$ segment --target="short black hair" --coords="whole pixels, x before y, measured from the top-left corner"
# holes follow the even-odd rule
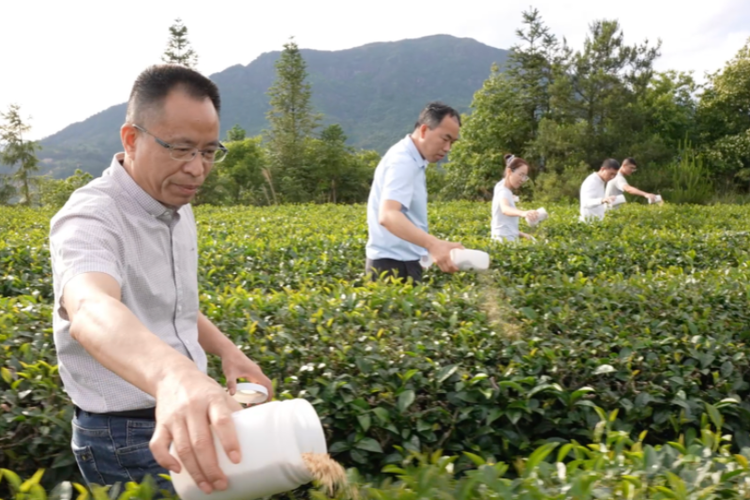
[[[218,115],[220,111],[220,99],[218,87],[212,81],[195,70],[176,64],[157,64],[146,68],[136,79],[132,88],[127,108],[126,119],[128,123],[134,124],[143,120],[145,115],[161,108],[169,92],[178,88],[197,100],[209,98]]]
[[[628,157],[623,160],[623,164],[627,163],[633,166],[637,167],[637,164],[633,157]]]
[[[422,125],[427,125],[432,130],[438,127],[445,117],[448,116],[456,118],[458,122],[459,126],[461,126],[461,121],[460,114],[453,108],[439,101],[435,101],[429,103],[421,112],[414,128],[416,129]]]
[[[609,158],[604,161],[601,167],[602,168],[604,168],[614,170],[619,170],[620,166],[620,163],[615,159]]]

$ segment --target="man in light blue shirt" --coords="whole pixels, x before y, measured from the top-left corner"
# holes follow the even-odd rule
[[[429,163],[437,162],[444,158],[458,138],[460,127],[460,116],[456,110],[439,102],[432,102],[422,111],[415,125],[414,131],[389,149],[376,168],[368,202],[368,240],[366,248],[366,271],[374,281],[381,275],[399,277],[406,280],[410,277],[416,282],[422,279],[421,258],[429,254],[442,271],[451,273],[458,270],[450,258],[450,251],[454,248],[464,248],[461,244],[440,240],[428,233],[426,175],[425,169]]]

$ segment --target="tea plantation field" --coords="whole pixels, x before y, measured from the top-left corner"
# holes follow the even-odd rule
[[[351,470],[364,498],[750,498],[750,363],[746,341],[750,336],[750,208],[739,206],[649,206],[630,204],[598,224],[577,223],[577,207],[549,206],[550,219],[534,232],[537,243],[499,244],[489,240],[489,204],[452,203],[431,205],[431,231],[438,236],[491,252],[492,268],[487,273],[444,275],[434,268],[426,272],[426,282],[416,287],[366,283],[363,278],[366,226],[364,206],[286,206],[266,208],[198,208],[201,301],[206,314],[259,364],[275,382],[278,398],[308,398],[323,419],[332,456]],[[60,387],[51,332],[52,289],[47,244],[49,212],[0,208],[0,466],[27,478],[45,467],[41,483],[48,489],[61,481],[79,479],[69,447],[71,407]],[[404,459],[413,452],[423,453],[423,466],[404,469]],[[12,475],[5,473],[11,491],[21,490]],[[396,483],[381,483],[384,475],[396,476]],[[35,491],[36,480],[26,483],[26,492]],[[219,378],[219,365],[213,361],[212,373]]]

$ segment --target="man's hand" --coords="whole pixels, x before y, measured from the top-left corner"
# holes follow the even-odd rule
[[[656,202],[656,196],[655,194],[647,193],[646,192],[645,197],[652,203]]]
[[[234,464],[241,461],[240,447],[231,413],[243,409],[220,385],[198,369],[168,375],[157,387],[156,428],[150,443],[150,448],[157,462],[163,467],[175,472],[181,472],[180,461],[202,491],[209,495],[213,490],[225,490],[228,485],[227,478],[219,466],[212,430],[214,431],[226,454]],[[171,443],[180,462],[169,452]]]
[[[610,196],[602,199],[602,203],[605,204],[611,204],[615,202],[616,196]]]
[[[436,239],[427,247],[426,247],[436,265],[444,272],[451,273],[458,271],[458,267],[452,262],[450,255],[450,251],[455,248],[461,249],[465,248],[460,243],[456,243],[443,240]]]
[[[238,349],[222,357],[222,369],[227,381],[227,386],[230,395],[235,395],[237,384],[237,378],[244,378],[250,382],[256,383],[265,387],[268,392],[268,402],[272,399],[274,394],[271,381],[262,371],[259,366]]]
[[[528,218],[529,222],[534,223],[539,219],[539,215],[538,211],[534,210],[531,210],[523,212],[523,217]]]

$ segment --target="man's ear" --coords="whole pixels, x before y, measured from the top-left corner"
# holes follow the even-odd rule
[[[122,125],[120,132],[122,145],[124,150],[127,155],[133,158],[135,154],[136,146],[137,129],[131,124],[126,123]]]
[[[419,137],[422,139],[424,139],[426,135],[426,133],[429,128],[427,124],[422,124],[419,129]]]

